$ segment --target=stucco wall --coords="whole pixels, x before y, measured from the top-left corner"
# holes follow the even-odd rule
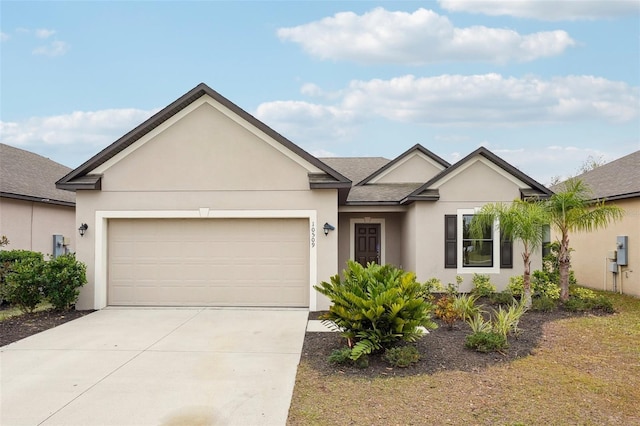
[[[19,249],[37,251],[46,255],[52,253],[53,247],[53,234],[60,234],[68,238],[70,243],[68,247],[69,251],[75,251],[75,242],[78,228],[75,224],[75,208],[42,203],[5,198],[0,198],[0,235],[6,235],[11,243],[3,249],[8,250]]]
[[[443,183],[439,188],[440,200],[436,202],[416,202],[415,213],[416,242],[415,246],[416,272],[419,280],[424,281],[433,277],[439,278],[444,284],[455,283],[456,275],[460,275],[464,280],[460,288],[461,291],[471,291],[473,272],[444,267],[444,245],[445,215],[455,215],[459,209],[472,209],[479,208],[488,203],[509,203],[520,197],[520,189],[523,184],[500,171],[485,161],[478,161]],[[523,274],[523,266],[521,258],[522,244],[515,241],[513,249],[513,269],[500,269],[499,273],[489,273],[492,283],[497,286],[498,291],[504,290],[509,282],[509,277]],[[532,256],[532,270],[541,269],[542,263],[540,250]]]
[[[422,154],[415,154],[404,161],[377,178],[372,180],[372,182],[381,183],[405,183],[426,182],[443,170],[442,166],[434,164],[433,160],[428,159]]]
[[[629,243],[629,265],[623,268],[616,278],[618,292],[621,286],[624,293],[640,297],[640,198],[610,202],[625,210],[625,215],[622,221],[609,224],[606,228],[587,233],[570,233],[570,246],[573,250],[571,254],[571,262],[578,284],[597,289],[612,290],[614,274],[608,270],[608,262],[606,258],[609,251],[616,250],[616,237],[626,235]],[[554,232],[552,236],[553,241],[560,237]]]
[[[331,232],[325,237],[321,226],[326,222],[337,225],[337,189],[310,190],[308,173],[317,169],[245,123],[236,121],[208,103],[195,106],[187,113],[162,125],[157,131],[133,145],[126,151],[97,169],[102,175],[102,191],[77,191],[77,221],[90,225],[86,235],[78,241],[78,258],[88,264],[88,285],[82,290],[78,304],[79,309],[93,308],[95,298],[94,287],[101,263],[95,254],[107,251],[105,235],[96,235],[96,230],[108,225],[108,221],[101,220],[99,228],[95,218],[107,212],[117,212],[124,217],[154,214],[161,216],[177,211],[197,214],[201,209],[225,215],[229,211],[265,212],[274,215],[291,210],[313,211],[317,220],[315,227],[317,281],[327,280],[338,271],[338,232]],[[317,294],[317,309],[326,309],[330,305],[325,297]]]

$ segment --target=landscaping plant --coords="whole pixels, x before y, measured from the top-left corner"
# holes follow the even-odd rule
[[[561,237],[558,255],[559,285],[561,290],[560,299],[565,303],[569,298],[569,273],[571,262],[569,244],[569,233],[577,231],[584,231],[589,232],[593,230],[605,227],[612,221],[620,220],[624,214],[624,210],[617,206],[605,204],[605,200],[593,202],[594,197],[589,187],[579,179],[574,178],[566,181],[561,188],[550,197],[544,204],[551,225]]]
[[[33,257],[29,258],[27,257],[12,264],[10,272],[5,277],[6,282],[3,289],[4,296],[9,303],[17,305],[23,313],[32,313],[43,298],[44,272],[45,264],[41,258]]]
[[[413,346],[398,346],[386,350],[383,357],[389,364],[395,367],[406,368],[413,364],[417,363],[420,359],[420,355],[417,349]]]
[[[504,240],[520,240],[523,245],[522,257],[524,266],[523,281],[523,298],[526,308],[530,307],[532,302],[530,274],[531,268],[531,254],[542,245],[545,227],[548,223],[546,212],[542,203],[538,201],[526,201],[517,199],[508,205],[501,203],[492,203],[484,205],[478,214],[474,215],[470,228],[471,234],[476,238],[481,238],[486,227],[493,226],[495,220],[499,221],[500,227],[500,237]]]
[[[79,288],[87,283],[86,274],[86,266],[82,263],[76,260],[75,255],[71,253],[59,256],[47,262],[44,269],[44,279],[45,283],[44,290],[45,295],[55,309],[60,311],[67,310],[75,304],[79,295]]]
[[[342,279],[339,274],[331,277],[330,282],[322,282],[314,288],[333,302],[328,312],[321,317],[326,324],[339,330],[346,339],[350,350],[350,359],[357,360],[362,356],[392,346],[401,341],[413,342],[423,335],[422,327],[432,330],[438,326],[429,318],[434,306],[422,297],[422,285],[416,281],[415,274],[401,270],[391,265],[368,264],[366,268],[354,261],[349,261]]]
[[[489,275],[481,274],[474,274],[472,281],[474,287],[470,292],[478,297],[489,297],[496,292],[496,288],[490,281]]]

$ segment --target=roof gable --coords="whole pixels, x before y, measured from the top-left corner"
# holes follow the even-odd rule
[[[72,169],[34,153],[0,143],[0,193],[3,197],[70,206],[75,206],[75,194],[55,188],[55,182]]]
[[[322,174],[326,175],[320,184],[310,178],[310,187],[348,189],[351,183],[348,179],[302,149],[203,83],[200,84],[107,147],[77,168],[66,175],[55,184],[58,188],[70,190],[83,189],[100,189],[101,185],[100,178],[87,178],[95,174],[99,175],[129,153],[135,150],[140,144],[135,145],[139,140],[143,143],[162,130],[162,126],[166,127],[166,123],[178,119],[191,111],[206,102],[216,106],[228,116],[244,124],[246,128],[261,136],[264,141],[268,140],[279,150],[292,158],[297,158],[300,163],[306,163],[310,174],[315,175]]]
[[[424,182],[451,165],[440,157],[425,148],[418,143],[400,155],[358,183],[358,185],[381,183],[385,183],[389,184],[396,183],[403,184],[407,183]]]
[[[544,186],[497,156],[484,147],[480,147],[450,167],[446,169],[426,183],[411,193],[403,202],[408,202],[420,200],[432,200],[439,187],[479,161],[483,162],[491,167],[506,178],[517,184],[520,188],[522,198],[534,196],[544,198],[549,196],[553,193]]]

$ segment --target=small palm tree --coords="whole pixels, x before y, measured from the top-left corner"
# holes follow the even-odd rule
[[[531,307],[532,300],[531,289],[531,254],[543,245],[544,228],[548,223],[545,209],[542,203],[538,201],[532,201],[514,200],[511,204],[495,203],[484,205],[472,220],[470,232],[472,236],[482,236],[482,230],[489,226],[493,226],[494,221],[498,219],[500,226],[500,231],[502,239],[518,240],[522,242],[523,246],[522,258],[524,263],[523,284],[523,303],[526,308]]]
[[[561,292],[560,297],[562,301],[567,301],[569,297],[569,276],[570,264],[569,233],[577,231],[590,231],[605,227],[612,221],[620,220],[624,214],[624,210],[616,206],[606,205],[604,200],[594,201],[590,188],[579,179],[574,178],[566,181],[561,185],[559,190],[544,203],[551,226],[557,231],[561,238],[558,259]]]

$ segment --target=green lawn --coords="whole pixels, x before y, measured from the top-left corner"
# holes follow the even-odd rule
[[[608,293],[618,313],[608,316],[583,316],[547,323],[539,347],[534,354],[508,364],[472,372],[452,371],[414,377],[364,379],[335,375],[322,375],[303,362],[299,367],[288,421],[288,425],[413,425],[436,424],[471,425],[536,425],[540,424],[621,425],[640,424],[640,299]]]
[[[16,306],[10,306],[5,309],[0,310],[0,321],[13,317],[18,316],[24,313]],[[36,307],[35,312],[43,311],[48,310],[52,308],[51,304],[47,302],[41,303]]]

